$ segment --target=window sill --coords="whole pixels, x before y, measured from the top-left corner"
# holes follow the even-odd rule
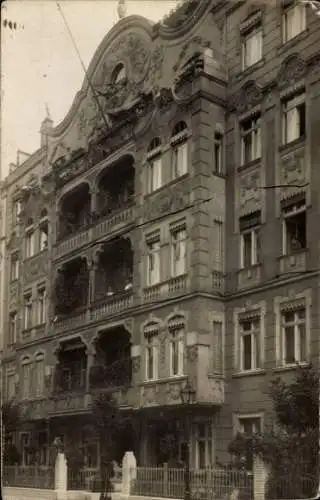
[[[139,383],[139,386],[146,386],[146,385],[150,386],[160,384],[167,383],[175,381],[182,381],[186,379],[187,377],[187,375],[173,375],[168,377],[155,379],[153,380],[146,380],[142,382]]]
[[[274,368],[273,369],[274,372],[283,372],[290,371],[294,370],[298,368],[305,368],[309,366],[309,364],[306,360],[305,362],[300,362],[278,366]]]
[[[280,153],[289,152],[287,151],[291,152],[291,150],[296,149],[300,146],[305,146],[306,136],[302,136],[290,142],[283,144],[280,146],[279,147],[279,151]]]
[[[240,371],[233,374],[232,373],[232,378],[241,378],[249,376],[263,375],[267,372],[266,371],[265,369],[254,369],[256,370]]]
[[[262,58],[260,60],[250,66],[245,68],[240,72],[236,75],[236,80],[239,81],[239,80],[244,78],[252,72],[260,68],[264,65],[266,59]]]
[[[189,174],[188,172],[176,178],[172,179],[168,182],[164,184],[163,184],[157,189],[151,192],[145,193],[144,198],[147,199],[157,194],[163,190],[168,188],[183,180],[189,176]]]
[[[307,28],[289,40],[287,41],[282,42],[282,46],[278,48],[278,55],[281,55],[288,50],[290,50],[295,44],[300,42],[307,38],[310,32],[311,31]]]
[[[237,167],[237,171],[240,172],[242,171],[258,165],[261,163],[261,157],[258,158],[251,161]]]

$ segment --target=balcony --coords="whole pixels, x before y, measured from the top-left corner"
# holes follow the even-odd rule
[[[88,229],[80,230],[79,229],[79,233],[73,235],[61,241],[56,243],[54,253],[54,258],[59,258],[71,252],[80,248],[86,244],[90,241],[90,229],[86,228]]]
[[[140,389],[139,403],[140,407],[158,407],[178,405],[182,405],[181,396],[181,389],[185,386],[187,376],[173,378],[144,383]],[[205,378],[199,379],[196,385],[196,392],[194,404],[210,404],[219,405],[223,404],[225,396],[224,393],[224,380],[209,376]]]
[[[168,298],[176,296],[183,294],[187,292],[189,287],[188,284],[188,276],[184,274],[180,276],[175,277],[163,282],[150,286],[144,289],[143,294],[143,298],[144,302],[153,302],[158,300],[162,298]]]
[[[50,399],[49,412],[48,410],[49,415],[59,414],[59,415],[63,414],[84,413],[89,411],[91,406],[91,395],[84,393],[76,392],[62,393],[63,392],[55,394],[51,400]]]
[[[99,238],[109,236],[113,231],[117,231],[135,222],[135,208],[132,202],[129,206],[121,208],[116,211],[111,213],[98,222],[93,228],[92,233],[92,239],[95,240]]]
[[[307,267],[307,250],[303,249],[305,250],[298,251],[289,255],[286,255],[279,258],[279,270],[280,274],[297,273],[306,271]]]
[[[131,291],[126,293],[106,298],[98,301],[94,303],[90,309],[89,316],[89,321],[96,321],[121,312],[133,306],[133,296]]]
[[[238,288],[239,290],[255,286],[259,284],[261,279],[261,267],[260,265],[256,265],[248,268],[244,268],[239,270],[238,273]]]
[[[57,316],[55,320],[54,325],[55,332],[60,333],[67,330],[71,330],[77,328],[82,325],[87,324],[90,318],[88,311],[85,307],[75,311],[69,315]]]

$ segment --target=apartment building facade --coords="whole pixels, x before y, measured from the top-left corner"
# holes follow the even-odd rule
[[[88,466],[97,466],[98,448],[87,420],[95,392],[112,390],[120,408],[133,416],[136,430],[119,443],[119,457],[130,446],[141,465],[183,460],[186,444],[186,421],[191,419],[191,464],[197,468],[228,459],[227,446],[235,431],[253,432],[266,426],[271,409],[266,387],[274,374],[290,375],[298,362],[316,361],[319,350],[318,332],[319,276],[319,147],[317,143],[320,111],[320,21],[309,8],[293,1],[274,5],[257,2],[221,2],[206,0],[187,3],[156,26],[139,16],[124,17],[109,33],[98,48],[88,70],[91,85],[86,79],[65,119],[56,128],[48,118],[44,123],[42,148],[7,179],[7,252],[11,265],[7,291],[4,366],[4,382],[8,399],[14,396],[20,403],[25,424],[18,437],[23,464],[34,460],[33,448],[42,464],[48,460],[50,443],[57,437],[82,447]],[[181,404],[181,390],[188,380],[196,394],[191,408]],[[21,253],[19,285],[14,257],[18,246]],[[164,444],[170,435],[170,453]],[[30,179],[28,168],[37,173]]]

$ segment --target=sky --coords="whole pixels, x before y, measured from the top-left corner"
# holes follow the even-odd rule
[[[16,163],[18,149],[31,154],[40,147],[40,125],[46,114],[46,104],[56,126],[68,112],[77,91],[81,88],[84,78],[83,70],[69,34],[59,11],[55,0],[8,0],[2,4],[2,26],[5,19],[16,23],[16,30],[1,26],[1,179],[8,175],[10,162]],[[118,19],[117,10],[117,0],[58,0],[71,29],[83,60],[87,68],[99,44]],[[177,0],[126,0],[127,8],[127,15],[138,14],[156,22],[177,5]]]

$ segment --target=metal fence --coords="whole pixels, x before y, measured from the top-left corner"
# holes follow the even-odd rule
[[[34,488],[47,489],[54,489],[54,467],[40,466],[4,466],[3,473],[3,486],[20,487]]]
[[[191,498],[198,500],[217,499],[221,500],[235,496],[240,500],[253,500],[253,475],[245,471],[217,469],[202,469],[200,470],[190,470],[190,476]],[[136,479],[133,481],[131,493],[135,495],[158,497],[175,498],[179,499],[184,497],[185,482],[185,473],[183,468],[174,469],[165,467],[158,467],[150,468],[138,467],[136,473]]]
[[[100,472],[98,468],[90,468],[82,469],[75,471],[69,468],[68,469],[68,490],[89,491],[101,491],[101,485]],[[112,487],[112,491],[119,491],[120,486],[122,479],[122,469],[119,467],[114,467],[113,474],[111,479]]]

